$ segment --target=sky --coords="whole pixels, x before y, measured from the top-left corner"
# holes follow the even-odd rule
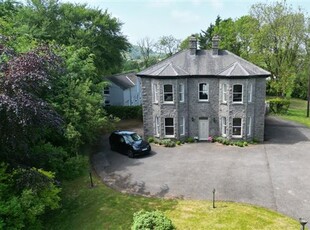
[[[112,16],[117,18],[123,23],[122,28],[122,32],[128,39],[131,44],[137,44],[138,41],[146,37],[150,38],[156,42],[162,36],[166,36],[171,35],[176,38],[182,40],[194,33],[198,33],[202,30],[206,30],[211,23],[213,23],[218,15],[223,19],[229,18],[236,19],[242,16],[249,14],[251,6],[256,3],[266,3],[271,1],[264,0],[260,1],[256,0],[65,0],[62,2],[85,3],[91,7],[107,10]],[[295,9],[301,7],[305,13],[310,12],[310,4],[309,0],[286,0]]]

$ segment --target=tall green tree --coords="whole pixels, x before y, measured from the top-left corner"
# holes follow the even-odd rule
[[[259,23],[259,29],[255,41],[255,52],[263,62],[264,66],[271,72],[272,76],[270,83],[270,92],[277,95],[290,97],[293,90],[294,82],[296,75],[303,67],[303,62],[306,52],[305,47],[307,46],[305,36],[307,36],[307,21],[304,13],[300,9],[295,10],[285,1],[279,1],[281,2],[269,3],[261,3],[253,5],[251,9],[251,16],[255,18]]]
[[[212,38],[214,35],[214,28],[219,26],[222,20],[219,15],[218,15],[216,19],[214,24],[211,23],[207,29],[205,30],[201,30],[201,33],[200,33],[198,38],[201,50],[202,49],[210,49],[212,46]]]
[[[96,71],[101,74],[109,74],[119,71],[123,60],[123,52],[127,50],[130,46],[126,37],[122,34],[121,29],[122,23],[111,15],[107,10],[103,11],[99,9],[88,8],[87,5],[65,3],[61,3],[56,0],[44,0],[40,1],[34,0],[30,0],[27,5],[21,8],[15,18],[14,26],[18,28],[19,32],[23,34],[29,34],[36,39],[46,41],[55,41],[59,44],[68,45],[66,46],[75,45],[77,48],[88,47],[95,56],[94,61],[96,67]]]

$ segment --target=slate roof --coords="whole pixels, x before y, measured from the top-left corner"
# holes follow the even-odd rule
[[[107,77],[107,79],[115,84],[124,90],[135,86],[135,84],[137,81],[137,79],[136,72],[126,72],[128,73],[123,73],[117,74],[110,76]]]
[[[271,76],[269,72],[255,65],[228,51],[224,50],[219,50],[219,55],[213,55],[211,50],[197,50],[195,55],[190,55],[190,48],[179,52],[172,56],[142,71],[136,74],[140,77],[152,77],[156,78],[175,77],[197,77],[201,76],[208,77],[222,77],[229,78],[248,77],[252,76],[259,77],[266,77]]]

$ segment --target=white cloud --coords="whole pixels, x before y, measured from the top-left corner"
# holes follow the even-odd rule
[[[224,5],[223,1],[221,0],[208,0],[210,4],[213,9],[218,10],[223,9]]]
[[[172,10],[171,13],[171,17],[176,20],[183,23],[190,23],[197,22],[201,19],[199,15],[197,15],[197,13],[191,11],[181,10]]]
[[[176,1],[174,0],[149,0],[149,7],[153,7],[160,8],[167,7],[172,6],[170,5]]]

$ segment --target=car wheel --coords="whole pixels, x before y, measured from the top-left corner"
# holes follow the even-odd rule
[[[133,158],[134,156],[134,154],[132,150],[128,150],[127,154],[129,158]]]

